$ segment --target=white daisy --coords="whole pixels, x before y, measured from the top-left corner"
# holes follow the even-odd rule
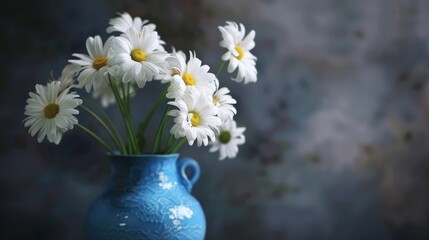
[[[61,71],[61,76],[57,80],[61,82],[60,91],[61,92],[65,89],[74,86],[76,81],[76,76],[80,68],[80,67],[74,64],[67,64],[63,69],[62,73]]]
[[[168,53],[162,50],[157,50],[160,45],[157,32],[155,31],[151,31],[148,27],[144,26],[141,34],[132,28],[128,30],[125,34],[119,37],[116,37],[112,44],[111,52],[109,50],[109,65],[113,66],[115,70],[112,74],[122,79],[123,83],[136,82],[139,88],[143,88],[147,81],[151,81],[155,75],[164,73],[163,65]]]
[[[138,32],[139,34],[143,34],[143,30],[142,32],[143,27],[148,27],[150,31],[155,31],[156,27],[156,25],[152,23],[151,23],[147,20],[142,21],[141,17],[136,17],[132,18],[129,13],[123,12],[125,13],[119,14],[120,16],[109,20],[109,24],[110,26],[106,29],[107,33],[117,32],[121,33],[125,33],[131,28],[132,28]],[[166,43],[165,42],[161,40],[159,36],[158,35],[158,39],[161,45],[158,46],[160,51],[161,50],[165,50],[164,49],[162,45]]]
[[[100,98],[101,105],[105,108],[112,104],[114,104],[116,101],[115,96],[112,89],[109,85],[105,85],[107,86],[103,86],[98,89],[93,91],[92,93],[92,97],[96,99],[99,98]]]
[[[63,133],[73,128],[78,121],[74,115],[78,114],[79,112],[76,107],[83,103],[77,94],[69,91],[69,87],[60,92],[61,81],[54,81],[47,84],[48,86],[36,85],[36,93],[31,92],[29,93],[30,97],[27,101],[24,114],[28,116],[24,121],[24,127],[30,127],[29,131],[32,136],[38,133],[37,139],[41,143],[46,136],[48,141],[52,143],[59,144]]]
[[[63,69],[61,74],[57,81],[60,81],[61,82],[59,91],[61,92],[65,89],[73,86],[74,87],[75,87],[76,77],[80,67],[74,64],[67,64]],[[51,74],[51,81],[56,81],[52,73]]]
[[[195,55],[195,53],[190,52],[190,57],[188,62],[186,64],[186,59],[184,55],[179,52],[178,53],[169,57],[168,60],[170,63],[170,70],[172,77],[171,83],[168,89],[167,97],[172,99],[177,98],[181,98],[186,88],[195,88],[199,91],[209,96],[213,94],[216,89],[217,84],[218,80],[214,74],[208,72],[210,68],[206,65],[202,65],[202,62]]]
[[[165,59],[165,65],[164,67],[166,71],[164,75],[157,75],[159,76],[155,77],[163,83],[168,83],[172,81],[174,76],[180,74],[181,69],[185,69],[186,67],[186,56],[184,52],[179,50],[180,51],[176,51],[174,47],[171,54],[170,52],[169,56]]]
[[[208,97],[202,94],[192,87],[186,90],[183,99],[175,99],[177,100],[168,103],[178,108],[178,109],[169,110],[168,115],[174,117],[174,121],[175,123],[170,131],[176,138],[186,137],[189,145],[193,145],[194,141],[197,140],[197,145],[201,147],[202,143],[205,147],[209,141],[215,141],[215,131],[217,131],[217,127],[221,125],[221,121],[215,114],[215,110]]]
[[[102,85],[99,89],[93,91],[92,93],[92,97],[95,98],[100,98],[100,101],[103,107],[107,107],[112,104],[116,103],[116,99],[112,89],[109,84],[104,84],[106,85]],[[121,98],[123,97],[123,93],[122,86],[121,84],[116,84]],[[131,87],[130,85],[130,97],[136,96],[135,95],[135,90],[132,85]]]
[[[141,31],[142,27],[148,23],[148,20],[141,21],[143,20],[139,17],[136,17],[132,18],[127,12],[121,13],[123,14],[118,13],[119,17],[113,18],[109,20],[109,24],[110,26],[106,28],[107,33],[111,33],[116,32],[124,33],[128,31],[131,27],[138,31]],[[153,25],[155,24],[150,24]]]
[[[238,67],[238,73],[236,78],[231,79],[238,82],[244,81],[244,83],[255,82],[257,81],[257,71],[255,66],[257,58],[249,51],[255,46],[254,38],[255,36],[255,32],[253,29],[245,38],[245,27],[240,23],[240,27],[234,22],[227,22],[226,21],[227,25],[222,27],[220,26],[218,27],[222,34],[223,39],[220,43],[220,46],[229,49],[222,57],[223,62],[229,60],[228,72],[231,73]]]
[[[173,77],[167,90],[167,92],[166,97],[170,99],[179,99],[183,98],[184,93],[187,88],[181,77]]]
[[[237,128],[235,120],[230,120],[223,123],[219,130],[219,134],[218,134],[215,142],[211,145],[210,152],[219,151],[220,155],[218,160],[222,160],[226,158],[235,158],[238,152],[238,145],[241,145],[245,143],[245,138],[244,134],[245,128],[243,127],[239,127]]]
[[[76,53],[72,55],[80,59],[73,59],[68,61],[71,63],[76,64],[81,66],[81,71],[78,77],[79,87],[85,87],[86,91],[90,92],[92,88],[96,90],[105,82],[109,81],[108,80],[107,72],[108,68],[107,64],[109,59],[108,54],[113,38],[114,37],[110,37],[103,46],[103,43],[99,35],[94,37],[89,37],[86,42],[86,46],[89,56],[85,54],[78,54]]]
[[[217,114],[218,117],[224,122],[228,120],[232,120],[234,115],[238,112],[237,111],[233,105],[237,103],[237,101],[229,95],[227,94],[230,92],[228,88],[224,87],[216,91],[212,97],[212,101],[216,110]]]

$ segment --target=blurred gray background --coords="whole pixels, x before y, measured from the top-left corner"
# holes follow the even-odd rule
[[[230,88],[234,97],[239,101],[236,119],[239,125],[246,127],[247,142],[236,159],[219,162],[217,154],[209,154],[207,148],[184,148],[181,155],[196,158],[201,165],[202,175],[193,192],[204,208],[207,220],[207,239],[289,239],[293,240],[334,239],[429,239],[429,86],[427,82],[429,75],[429,1],[421,0],[226,0],[124,1],[102,0],[47,0],[43,1],[2,1],[0,52],[0,127],[0,239],[81,239],[85,213],[92,200],[101,193],[109,171],[109,164],[103,150],[90,137],[77,130],[66,133],[59,147],[48,143],[38,144],[23,126],[25,100],[36,83],[46,83],[51,73],[57,78],[73,53],[85,52],[85,41],[88,36],[100,35],[105,39],[108,19],[123,11],[155,23],[161,36],[167,43],[167,50],[172,46],[185,51],[195,50],[203,62],[215,69],[224,50],[217,46],[222,37],[216,27],[228,20],[239,22],[256,31],[254,55],[258,57],[258,83],[245,85],[230,81],[225,71],[220,77],[221,84]],[[160,83],[152,82],[134,100],[134,122],[140,121],[161,88]],[[101,130],[87,115],[81,114],[78,121],[92,128]],[[121,125],[118,110],[114,106],[107,109]]]

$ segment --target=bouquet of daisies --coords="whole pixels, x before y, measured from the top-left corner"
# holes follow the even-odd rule
[[[187,56],[184,52],[173,49],[171,53],[165,52],[164,43],[158,34],[155,25],[138,17],[133,18],[126,12],[117,17],[110,20],[107,32],[113,34],[104,43],[100,36],[90,37],[86,40],[87,54],[75,53],[57,80],[51,80],[45,85],[36,84],[35,92],[30,92],[25,111],[24,125],[29,128],[29,133],[33,136],[37,135],[38,142],[42,142],[45,138],[52,143],[59,144],[63,134],[75,126],[87,133],[96,140],[110,153],[117,151],[123,155],[132,155],[144,153],[161,154],[177,153],[184,144],[203,146],[211,145],[210,152],[220,151],[219,159],[232,158],[238,154],[238,146],[245,142],[244,132],[246,128],[238,127],[234,120],[236,100],[231,96],[228,88],[220,86],[220,82],[217,77],[226,62],[230,61],[227,69],[230,74],[237,70],[237,76],[231,80],[247,83],[257,81],[256,58],[250,51],[255,45],[254,40],[255,32],[251,31],[246,35],[244,26],[231,22],[219,27],[223,39],[219,45],[227,49],[216,74],[210,73],[210,67],[203,64],[193,51]],[[130,109],[132,97],[152,79],[166,85],[165,89],[154,102],[147,115],[138,126],[133,126]],[[101,125],[112,141],[107,141],[92,130],[78,123],[77,116],[81,109]],[[104,109],[112,104],[116,104],[121,112],[125,127],[126,139],[120,134],[118,129]],[[163,111],[155,136],[151,136],[152,141],[148,141],[147,132],[148,125],[157,110]],[[92,100],[83,99],[76,91],[83,88],[94,98],[100,100],[101,106]],[[146,103],[138,103],[143,107]]]

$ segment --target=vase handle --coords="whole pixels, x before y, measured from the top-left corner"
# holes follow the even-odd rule
[[[188,192],[191,192],[193,185],[196,183],[200,176],[200,168],[198,162],[193,159],[189,158],[185,158],[177,162],[177,166],[179,174],[179,178],[182,185]],[[187,168],[191,170],[189,177],[186,173]]]

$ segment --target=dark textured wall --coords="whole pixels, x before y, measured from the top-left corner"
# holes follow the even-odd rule
[[[52,72],[57,77],[72,53],[84,51],[86,37],[98,34],[105,38],[107,22],[116,12],[125,11],[156,23],[160,34],[167,43],[185,51],[195,49],[204,62],[215,68],[224,50],[217,46],[221,38],[216,27],[228,20],[243,22],[248,28],[256,31],[256,46],[254,53],[258,58],[259,83],[244,86],[228,80],[228,74],[221,75],[221,83],[232,90],[232,95],[239,100],[237,121],[246,128],[247,142],[236,159],[218,162],[216,154],[208,154],[207,149],[185,148],[181,154],[199,159],[203,175],[193,191],[205,210],[208,223],[208,239],[429,239],[429,86],[427,82],[429,75],[429,1],[375,0],[228,0],[124,1],[47,0],[43,1],[1,1],[0,74],[0,239],[81,239],[85,211],[92,200],[101,192],[109,170],[108,162],[101,148],[91,139],[77,130],[68,132],[59,146],[44,143],[40,144],[28,134],[22,123],[25,101],[36,83],[45,83]],[[160,86],[154,82],[136,97],[136,101],[152,101]],[[134,121],[140,120],[149,106],[134,106]],[[99,127],[86,116],[79,116],[79,121],[93,128]],[[120,124],[118,110],[112,106],[108,110]]]

